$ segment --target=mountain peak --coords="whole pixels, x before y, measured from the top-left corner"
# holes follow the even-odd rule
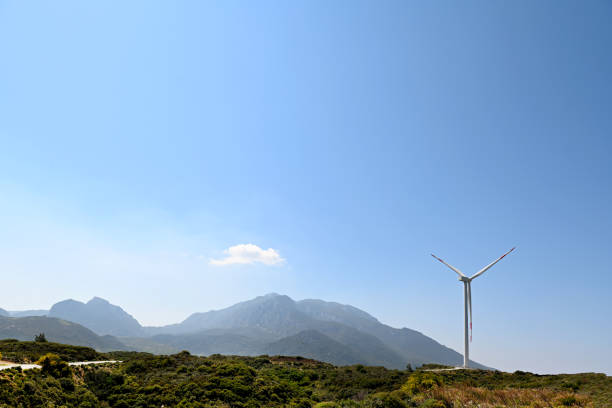
[[[87,302],[88,305],[91,304],[110,305],[110,302],[102,298],[95,296]]]
[[[99,297],[94,297],[86,303],[84,303],[70,299],[59,302],[52,306],[48,314],[51,317],[57,317],[66,320],[78,323],[92,330],[98,334],[103,335],[108,334],[118,336],[136,336],[141,334],[142,328],[137,321],[120,307],[112,304],[106,300]]]

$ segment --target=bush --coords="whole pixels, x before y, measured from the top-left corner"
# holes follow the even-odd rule
[[[578,402],[575,396],[569,395],[571,396],[566,396],[558,399],[557,402],[559,404],[563,406],[572,406],[577,405]]]
[[[68,391],[70,392],[75,390],[75,385],[71,378],[61,378],[60,380],[60,384],[63,390]]]
[[[44,333],[40,333],[34,337],[34,341],[37,342],[47,342],[47,341],[46,337]]]
[[[55,354],[51,353],[47,353],[36,362],[36,364],[40,365],[42,373],[50,375],[55,378],[66,377],[72,374],[69,365],[65,361],[61,360],[59,356]]]
[[[378,393],[374,395],[375,407],[386,408],[406,408],[407,404],[402,401],[397,395],[389,393]]]
[[[445,402],[439,400],[433,399],[428,399],[419,407],[424,408],[447,408],[447,406]]]
[[[562,384],[561,387],[568,389],[569,389],[575,392],[576,391],[580,388],[580,384],[576,382],[566,382]]]
[[[416,372],[410,376],[408,380],[400,389],[410,395],[413,395],[427,391],[442,384],[442,379],[440,376],[430,372]]]

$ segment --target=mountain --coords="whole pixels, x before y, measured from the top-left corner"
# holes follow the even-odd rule
[[[60,343],[90,347],[100,351],[123,350],[127,348],[118,340],[111,336],[99,336],[90,330],[78,324],[56,318],[31,316],[19,318],[7,317],[0,317],[0,338],[11,338],[19,340],[33,340],[35,336],[43,332],[48,341]]]
[[[199,313],[194,313],[181,323],[164,327],[158,330],[162,332],[174,334],[194,332],[213,328],[218,329],[227,328],[254,328],[272,334],[281,336],[296,333],[307,328],[308,324],[304,321],[310,321],[310,319],[294,307],[294,301],[287,296],[270,294],[247,301],[242,302],[222,310]]]
[[[155,336],[150,339],[157,343],[164,344],[179,350],[188,350],[194,354],[203,355],[219,354],[234,355],[243,355],[243,356],[264,354],[263,350],[267,343],[260,338],[255,337],[234,332],[230,329],[226,330],[216,330],[212,329],[196,333],[177,335],[170,335],[164,334]]]
[[[70,299],[59,302],[53,305],[49,311],[48,316],[55,317],[78,323],[92,330],[99,335],[105,335],[135,337],[143,335],[143,329],[136,319],[119,307],[111,304],[107,301],[99,297],[95,297],[86,303],[84,303]]]
[[[398,329],[382,324],[376,319],[362,310],[349,306],[333,302],[327,302],[320,300],[305,300],[296,302],[298,310],[314,318],[322,320],[335,322],[340,321],[363,332],[371,334],[379,339],[408,361],[418,365],[431,362],[457,366],[463,364],[463,356],[455,351],[416,331],[406,328]],[[473,367],[488,368],[473,361]]]
[[[10,316],[9,312],[4,309],[0,308],[0,316]]]
[[[426,363],[435,363],[449,365],[458,365],[462,363],[462,355],[453,350],[418,332],[410,329],[397,329],[380,323],[376,318],[355,307],[321,300],[305,300],[296,302],[287,296],[275,294],[269,294],[220,310],[193,314],[180,323],[159,328],[144,328],[151,335],[165,334],[166,336],[154,336],[155,341],[199,353],[195,350],[206,350],[205,354],[225,352],[224,346],[212,346],[224,338],[231,344],[243,344],[245,350],[251,350],[250,354],[256,354],[256,347],[248,348],[246,344],[281,342],[283,349],[294,356],[304,349],[304,342],[310,339],[321,344],[325,343],[322,337],[315,337],[312,331],[342,345],[350,350],[351,355],[359,355],[359,364],[380,365],[392,368],[404,368],[406,364],[419,365]],[[320,347],[313,344],[309,357],[326,361],[331,361]],[[248,340],[229,335],[228,330],[240,330]],[[226,337],[209,338],[211,329],[217,330],[217,335]],[[473,367],[486,368],[486,367],[472,361]],[[261,338],[264,333],[268,339]]]
[[[315,330],[340,343],[349,348],[360,355],[359,363],[367,365],[401,369],[405,368],[407,363],[417,364],[417,361],[409,361],[389,347],[377,337],[349,326],[336,322],[314,321],[317,322],[310,327]]]
[[[114,346],[155,353],[185,350],[202,355],[219,354],[254,355],[270,353],[298,355],[338,364],[350,361],[367,365],[402,369],[409,363],[415,367],[429,362],[453,366],[462,364],[462,355],[417,331],[406,328],[398,329],[385,325],[364,311],[353,306],[313,299],[295,301],[287,296],[273,293],[236,304],[224,309],[192,314],[181,323],[160,327],[142,327],[129,313],[103,299],[95,297],[85,304],[71,299],[54,304],[47,316],[60,318],[86,327],[99,335],[120,336],[122,342]],[[488,368],[472,361],[472,366],[478,368]]]
[[[219,335],[231,344],[239,344],[245,347],[240,354],[257,354],[259,344],[292,336],[303,331],[314,330],[337,342],[349,347],[361,356],[360,363],[372,365],[381,365],[394,368],[403,368],[408,361],[377,338],[368,333],[363,332],[337,321],[325,321],[314,318],[299,310],[295,301],[287,296],[275,294],[270,294],[243,302],[225,309],[203,313],[194,313],[182,323],[162,328],[162,332],[179,336],[184,340],[180,341],[175,337],[155,336],[154,340],[171,346],[184,348],[195,353],[209,354],[214,353],[229,353],[226,346],[221,346],[220,337],[212,338],[207,330],[216,329]],[[226,330],[243,330],[243,337],[239,338]],[[324,355],[311,357],[327,361]],[[302,347],[296,343],[296,350],[293,355]],[[203,344],[207,346],[206,351],[201,351]],[[200,331],[195,334],[185,335],[196,330]],[[284,344],[286,348],[291,340],[286,340]],[[216,349],[210,347],[214,344],[219,344]]]
[[[298,356],[314,359],[331,363],[337,365],[351,365],[359,363],[363,361],[363,356],[341,343],[315,330],[306,330],[269,344],[263,350],[266,355]]]

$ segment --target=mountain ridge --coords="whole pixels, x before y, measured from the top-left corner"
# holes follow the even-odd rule
[[[121,307],[111,304],[106,300],[99,297],[94,297],[85,303],[71,299],[69,299],[55,303],[50,309],[48,315],[50,317],[55,317],[81,324],[100,335],[125,336],[142,336],[144,333],[141,325],[135,318],[126,312]]]
[[[220,354],[255,355],[280,350],[291,355],[306,353],[307,357],[334,363],[353,361],[357,363],[402,369],[408,364],[415,366],[431,363],[459,366],[462,362],[462,355],[419,332],[408,328],[394,328],[384,324],[366,312],[353,306],[315,299],[307,299],[296,301],[285,295],[270,293],[217,310],[193,313],[179,323],[158,327],[144,327],[132,316],[121,308],[99,297],[95,297],[85,303],[70,299],[55,303],[47,315],[78,323],[99,335],[113,335],[125,339],[125,345],[131,349],[146,351],[183,349],[201,355]],[[472,366],[479,368],[488,368],[478,363],[471,362]]]

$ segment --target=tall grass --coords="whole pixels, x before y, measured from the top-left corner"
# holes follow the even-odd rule
[[[443,402],[446,407],[461,408],[492,408],[501,407],[516,408],[520,407],[539,408],[572,407],[580,407],[589,408],[593,406],[589,397],[566,391],[558,391],[544,388],[530,389],[511,388],[503,389],[492,389],[463,385],[434,387],[423,394],[424,398]]]

